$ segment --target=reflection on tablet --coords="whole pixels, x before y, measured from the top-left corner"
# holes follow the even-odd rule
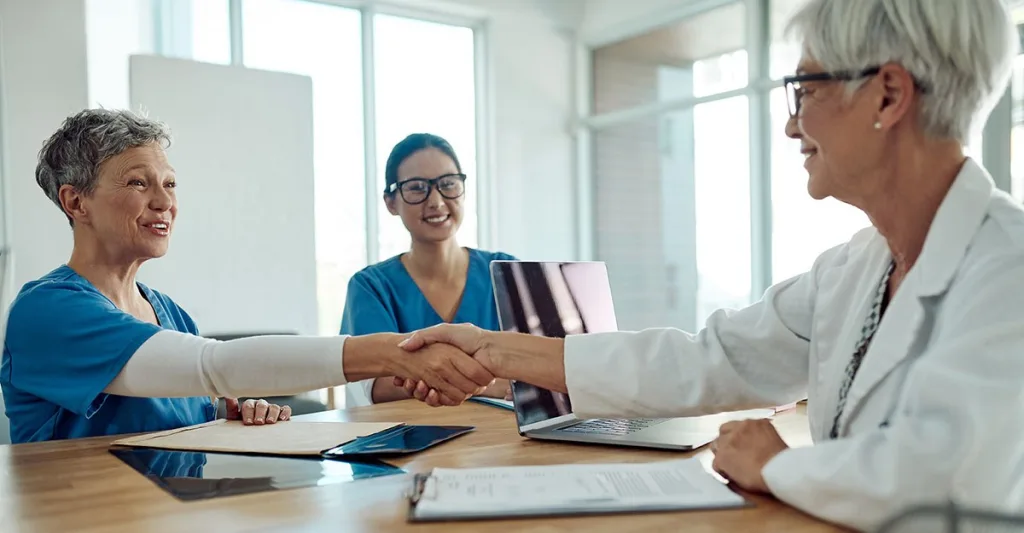
[[[405,473],[402,469],[377,461],[344,461],[180,451],[133,448],[112,448],[111,453],[173,495],[182,500],[198,500],[232,495],[347,482],[356,480]]]

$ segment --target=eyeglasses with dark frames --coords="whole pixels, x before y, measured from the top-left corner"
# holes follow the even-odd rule
[[[805,94],[805,90],[801,85],[806,82],[848,82],[877,75],[881,70],[880,65],[859,70],[853,70],[810,73],[788,76],[783,79],[790,116],[794,118],[798,116],[801,109],[802,99]],[[928,93],[927,86],[919,80],[912,77],[916,88],[923,93]]]
[[[465,192],[464,182],[468,178],[464,173],[443,175],[432,179],[420,178],[412,178],[396,183],[392,183],[386,188],[385,193],[390,195],[397,191],[407,204],[415,205],[425,202],[428,198],[431,190],[435,188],[443,198],[454,200],[462,196]]]
[[[786,91],[787,100],[790,116],[794,118],[798,116],[801,108],[801,102],[806,90],[801,85],[806,82],[848,82],[876,75],[881,71],[880,67],[871,67],[858,71],[840,71],[809,73],[785,77],[783,81]]]

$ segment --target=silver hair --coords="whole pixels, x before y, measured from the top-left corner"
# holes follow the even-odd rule
[[[96,186],[99,168],[102,163],[130,148],[158,143],[165,148],[170,145],[171,136],[166,124],[127,110],[87,109],[67,118],[60,127],[44,144],[39,153],[36,171],[36,181],[51,201],[64,211],[58,194],[62,186],[68,185],[85,194],[91,193]]]
[[[803,39],[804,53],[828,70],[859,70],[892,62],[900,64],[927,90],[923,92],[921,114],[924,133],[933,137],[955,139],[963,143],[989,115],[1008,85],[1012,70],[1012,61],[1020,46],[1019,37],[1004,0],[812,0],[790,19],[788,30]],[[857,88],[862,81],[849,84],[851,88]]]

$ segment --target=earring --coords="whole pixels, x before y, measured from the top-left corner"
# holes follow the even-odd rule
[[[873,126],[875,130],[880,130],[882,129],[882,125],[880,122],[876,121]]]

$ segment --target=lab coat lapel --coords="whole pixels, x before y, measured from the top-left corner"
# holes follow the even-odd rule
[[[985,217],[994,187],[992,180],[984,170],[972,160],[968,158],[935,215],[920,256],[893,297],[850,389],[840,424],[840,435],[845,433],[850,421],[857,415],[863,401],[878,384],[910,355],[927,313],[925,302],[927,298],[943,295],[956,274],[969,246]]]

